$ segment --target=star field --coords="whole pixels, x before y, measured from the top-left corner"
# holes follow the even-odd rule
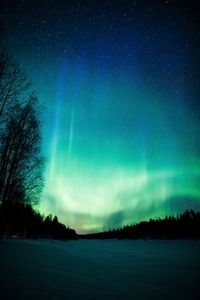
[[[42,212],[57,214],[60,220],[81,232],[88,232],[117,227],[153,217],[160,217],[171,213],[176,214],[188,208],[200,209],[200,149],[199,66],[199,42],[197,9],[195,1],[132,1],[128,0],[78,1],[34,1],[2,1],[1,21],[8,30],[5,41],[7,47],[32,81],[41,101],[45,108],[42,114],[43,126],[43,151],[47,159],[45,174],[46,183],[39,206]]]

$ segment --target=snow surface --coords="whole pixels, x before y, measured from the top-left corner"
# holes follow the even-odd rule
[[[0,240],[0,299],[17,299],[17,300],[28,299],[105,299],[200,299],[200,241],[148,241],[138,240],[134,241],[124,240],[107,240],[103,241],[95,240],[91,241],[87,240],[69,241],[65,242],[46,240]]]

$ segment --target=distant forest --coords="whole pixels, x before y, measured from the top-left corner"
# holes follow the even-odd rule
[[[127,226],[122,227],[124,228],[110,230],[108,231],[98,233],[88,234],[82,237],[88,239],[110,239],[114,238],[121,239],[200,239],[200,212],[196,212],[192,210],[186,210],[185,212],[179,215],[175,216],[167,216],[163,219],[159,219],[161,218],[155,220],[151,219],[148,221],[143,221],[133,225]]]
[[[22,204],[18,202],[14,203],[5,203],[0,206],[0,238],[41,238],[65,240],[74,239],[173,239],[200,239],[200,212],[196,212],[192,210],[187,210],[182,214],[175,216],[167,216],[162,219],[151,219],[148,221],[142,221],[136,224],[117,229],[113,229],[108,231],[96,233],[81,235],[76,234],[75,230],[69,228],[59,222],[57,216],[52,217],[51,215],[44,217],[38,212],[34,210],[30,204]]]

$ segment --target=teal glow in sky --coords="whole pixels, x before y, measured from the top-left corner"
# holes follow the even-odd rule
[[[182,1],[138,1],[116,1],[56,1],[49,1],[48,7],[38,1],[20,1],[20,7],[14,4],[5,6],[3,18],[10,26],[10,34],[7,42],[16,59],[20,62],[36,88],[42,103],[46,106],[43,115],[43,150],[47,158],[45,175],[46,183],[39,206],[42,212],[56,214],[61,221],[80,232],[90,232],[122,226],[152,217],[161,217],[171,213],[178,213],[188,208],[200,209],[200,111],[198,102],[199,76],[198,40],[196,19],[192,9],[193,1],[187,4]]]

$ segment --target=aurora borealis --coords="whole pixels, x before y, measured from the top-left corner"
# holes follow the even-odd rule
[[[26,72],[38,94],[44,108],[42,113],[43,129],[43,151],[46,157],[45,186],[39,206],[41,212],[56,214],[61,221],[80,232],[89,232],[118,227],[145,219],[179,213],[188,208],[200,209],[200,117],[199,94],[199,44],[197,8],[194,1],[135,0],[60,1],[21,1],[3,1],[1,19],[8,29],[6,40],[7,47]]]

